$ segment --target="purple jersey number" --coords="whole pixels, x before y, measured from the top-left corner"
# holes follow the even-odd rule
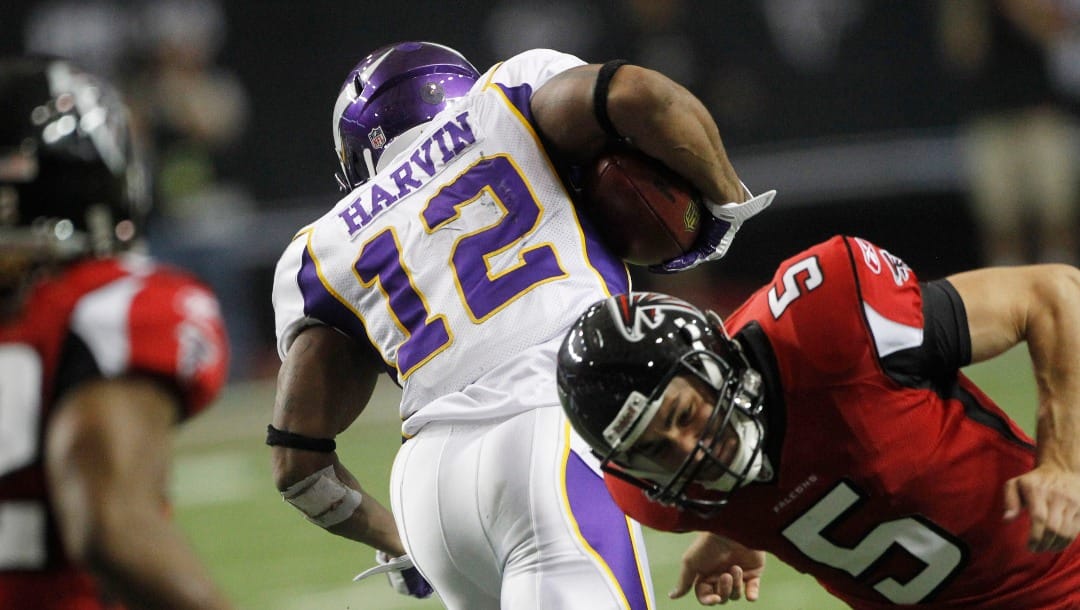
[[[465,308],[475,322],[481,323],[538,285],[567,276],[551,244],[543,243],[519,250],[517,264],[497,274],[491,271],[490,258],[510,250],[538,228],[543,211],[520,170],[509,157],[501,155],[482,159],[441,189],[429,200],[422,213],[426,231],[432,233],[452,223],[464,207],[482,200],[494,202],[501,210],[500,218],[493,224],[460,237],[453,243],[449,263]],[[387,228],[365,243],[354,266],[363,286],[370,287],[378,282],[387,298],[391,312],[408,338],[398,347],[397,365],[403,379],[450,344],[445,315],[430,313],[427,301],[412,280],[410,271],[401,257],[401,247],[392,229]]]
[[[387,228],[365,243],[355,264],[355,268],[362,285],[367,289],[378,282],[387,298],[391,313],[409,337],[398,348],[398,367],[405,378],[413,369],[449,345],[450,339],[444,315],[431,316],[426,307],[425,301],[413,285],[401,256],[401,248],[392,229]]]
[[[542,210],[515,164],[507,156],[497,156],[481,160],[451,183],[446,185],[429,201],[422,215],[430,233],[457,219],[461,208],[479,200],[486,195],[502,209],[502,216],[497,224],[461,238],[454,245],[451,263],[468,311],[475,321],[480,322],[541,282],[565,276],[552,247],[547,243],[523,249],[518,253],[520,263],[508,270],[494,276],[490,270],[489,257],[508,250],[537,228]]]

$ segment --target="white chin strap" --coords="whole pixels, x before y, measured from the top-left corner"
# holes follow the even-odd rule
[[[755,455],[754,448],[760,445],[762,438],[762,430],[750,417],[735,409],[731,415],[730,425],[735,432],[739,440],[739,445],[728,469],[720,478],[712,481],[702,481],[701,484],[709,490],[730,491],[740,484],[745,485],[755,480],[762,473],[764,461],[764,451],[758,450]],[[732,473],[743,473],[745,468],[745,476],[741,481]]]
[[[363,160],[368,174],[368,181],[376,175],[376,168],[373,157],[372,151],[368,148],[364,148],[362,151]]]

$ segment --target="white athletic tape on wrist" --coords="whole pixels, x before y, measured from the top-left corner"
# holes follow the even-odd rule
[[[360,492],[343,484],[336,474],[332,464],[318,471],[287,488],[282,494],[284,500],[302,512],[308,520],[324,528],[331,527],[348,519],[361,504],[362,498]]]

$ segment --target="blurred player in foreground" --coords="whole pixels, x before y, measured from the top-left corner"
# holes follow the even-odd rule
[[[936,608],[1078,608],[1080,599],[1080,445],[1080,270],[1062,265],[982,269],[923,284],[900,259],[864,240],[837,236],[784,262],[775,277],[724,322],[678,299],[650,292],[613,297],[590,307],[574,326],[560,350],[558,381],[565,410],[577,430],[603,458],[607,482],[619,505],[643,524],[664,531],[704,531],[686,553],[675,597],[694,587],[702,604],[758,597],[766,551],[816,578],[826,589],[854,608],[881,608],[904,603]],[[958,369],[997,355],[1026,340],[1038,382],[1037,445]]]
[[[129,250],[139,239],[147,192],[129,128],[126,108],[110,86],[66,61],[41,58],[11,58],[0,61],[0,608],[86,610],[117,608],[221,609],[230,607],[168,517],[167,486],[170,472],[171,433],[176,423],[204,409],[223,386],[228,354],[216,298],[189,275],[161,267]]]
[[[283,359],[272,426],[268,429],[278,489],[316,524],[397,557],[406,551],[449,608],[460,609],[642,609],[654,607],[639,526],[625,519],[611,499],[584,444],[570,433],[555,390],[555,359],[559,343],[578,313],[595,300],[630,289],[627,267],[602,247],[597,231],[580,218],[556,165],[591,160],[609,140],[626,138],[693,182],[712,202],[701,242],[694,251],[660,267],[675,272],[722,256],[741,222],[769,204],[772,194],[749,198],[727,159],[716,125],[698,99],[663,75],[630,64],[587,65],[576,57],[549,50],[526,51],[481,74],[457,51],[433,43],[401,43],[381,48],[359,63],[346,80],[334,109],[334,133],[348,195],[323,217],[300,231],[277,264],[274,293],[279,353]],[[406,441],[395,460],[391,485],[392,514],[368,496],[336,457],[334,438],[364,410],[380,371],[388,371],[403,388],[400,410]],[[427,589],[406,589],[421,597]]]

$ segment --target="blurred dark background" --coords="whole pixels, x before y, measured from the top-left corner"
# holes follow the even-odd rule
[[[1080,96],[1080,0],[547,0],[401,0],[394,2],[171,0],[75,0],[23,2],[9,0],[0,7],[0,53],[44,51],[72,57],[124,87],[151,143],[158,195],[150,236],[155,254],[195,269],[219,290],[236,347],[234,377],[262,376],[277,370],[269,296],[273,263],[293,233],[338,200],[330,113],[343,77],[360,58],[382,44],[409,39],[438,41],[461,50],[481,70],[518,51],[539,46],[558,48],[595,63],[619,56],[663,71],[698,94],[713,111],[736,171],[752,191],[777,188],[779,195],[769,210],[744,228],[725,262],[681,276],[651,276],[635,268],[635,287],[664,289],[698,301],[718,293],[730,307],[769,277],[777,262],[837,232],[868,237],[901,257],[926,279],[978,265],[1076,259],[1077,143],[1075,122]]]

